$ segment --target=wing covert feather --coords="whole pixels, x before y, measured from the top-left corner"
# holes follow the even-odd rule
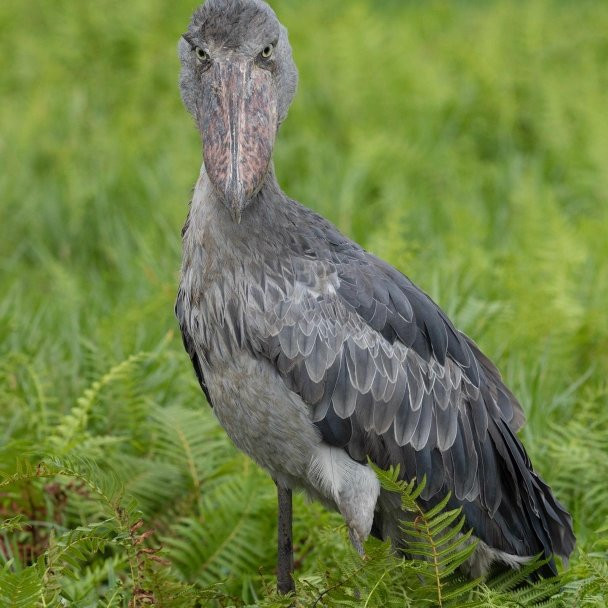
[[[400,465],[404,478],[428,478],[422,497],[430,506],[450,492],[453,506],[462,506],[468,521],[478,536],[496,548],[520,555],[557,551],[548,539],[546,519],[537,505],[547,501],[540,485],[531,481],[532,467],[514,433],[524,421],[520,405],[501,381],[499,372],[471,340],[456,330],[441,310],[404,275],[344,239],[314,259],[289,255],[281,262],[288,267],[279,277],[289,276],[292,283],[287,285],[277,278],[269,282],[278,288],[264,294],[267,309],[277,313],[270,316],[256,306],[259,296],[251,299],[247,308],[250,323],[262,337],[262,353],[274,360],[287,385],[311,405],[311,415],[326,442],[345,448],[352,457],[363,462],[368,457],[380,466]],[[559,505],[553,510],[564,527],[564,511]],[[514,527],[511,508],[524,513]],[[568,538],[560,552],[568,554]]]

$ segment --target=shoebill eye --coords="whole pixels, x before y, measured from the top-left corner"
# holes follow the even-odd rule
[[[209,55],[205,50],[200,47],[195,47],[195,51],[197,58],[200,62],[205,62],[209,60],[210,59]]]
[[[263,49],[261,53],[261,57],[265,59],[269,59],[272,55],[274,50],[274,45],[270,44]]]

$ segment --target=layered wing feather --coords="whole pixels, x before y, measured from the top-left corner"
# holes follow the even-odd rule
[[[345,238],[317,216],[306,231],[301,228],[292,235],[289,254],[270,262],[250,284],[246,296],[252,348],[273,362],[286,384],[311,407],[313,418],[326,442],[344,448],[352,458],[363,462],[368,457],[382,467],[399,464],[404,478],[428,479],[422,498],[432,505],[450,492],[453,506],[461,506],[474,533],[492,547],[516,555],[557,554],[567,557],[575,544],[569,516],[534,470],[515,433],[525,421],[519,403],[504,385],[498,371],[471,340],[455,329],[442,311],[405,276]]]

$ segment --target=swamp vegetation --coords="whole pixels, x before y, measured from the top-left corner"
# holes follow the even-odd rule
[[[194,8],[194,0],[1,1],[0,6],[0,576],[0,607],[284,606],[301,606],[606,607],[608,598],[608,3],[599,1],[405,2],[394,0],[275,0],[272,5],[288,27],[300,73],[300,91],[280,135],[274,163],[284,191],[333,220],[342,230],[413,278],[495,362],[526,410],[528,422],[521,435],[536,467],[573,515],[578,544],[570,564],[556,580],[521,586],[530,569],[470,586],[452,573],[469,549],[445,527],[460,520],[458,512],[419,513],[415,552],[432,560],[395,560],[386,545],[370,539],[365,562],[351,549],[341,518],[297,495],[295,506],[296,601],[275,596],[276,506],[273,481],[230,444],[205,403],[180,340],[173,311],[180,257],[180,230],[201,159],[200,141],[178,97],[176,43]],[[390,471],[382,482],[400,492],[407,508],[416,511],[416,485],[397,487]]]

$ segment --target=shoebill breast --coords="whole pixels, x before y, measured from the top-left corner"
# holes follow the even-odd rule
[[[286,196],[277,184],[271,158],[277,132],[295,93],[297,75],[286,31],[268,5],[260,0],[209,0],[197,10],[179,43],[181,95],[199,130],[203,145],[203,163],[183,235],[183,264],[176,308],[184,343],[206,397],[233,442],[284,484],[302,489],[343,514],[356,546],[371,532],[403,547],[398,521],[403,515],[391,496],[381,491],[367,459],[384,468],[399,464],[402,478],[428,480],[421,497],[425,507],[433,507],[449,493],[451,507],[461,507],[468,525],[480,542],[469,566],[475,575],[495,560],[514,566],[539,553],[567,558],[575,545],[570,516],[535,471],[516,433],[524,422],[522,409],[493,364],[467,336],[457,330],[440,308],[402,273],[364,250],[323,218]],[[551,558],[544,572],[556,571]]]

